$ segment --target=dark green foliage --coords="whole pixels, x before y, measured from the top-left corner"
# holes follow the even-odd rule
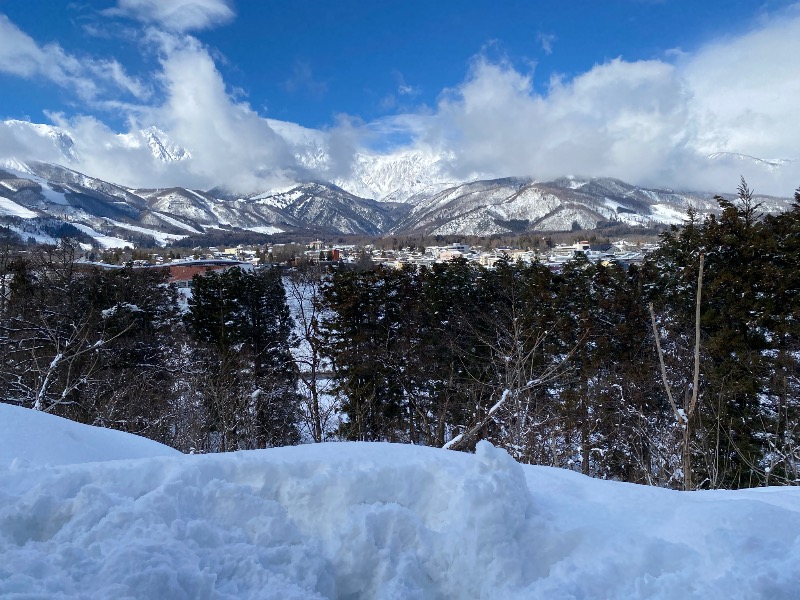
[[[430,269],[393,271],[384,269],[336,272],[328,281],[324,296],[326,341],[345,418],[341,434],[350,439],[391,440],[440,445],[460,433],[469,432],[468,448],[481,437],[505,447],[519,460],[578,469],[590,475],[661,485],[681,486],[683,428],[675,420],[662,383],[647,306],[653,303],[670,386],[680,405],[692,392],[695,306],[699,259],[704,254],[705,270],[701,308],[701,369],[698,410],[691,417],[689,442],[693,480],[698,487],[742,487],[770,483],[798,483],[800,452],[798,363],[800,352],[800,204],[787,214],[762,218],[744,181],[734,202],[719,198],[721,214],[701,220],[691,210],[686,225],[663,234],[661,246],[642,266],[598,265],[579,257],[554,274],[539,265],[500,263],[492,271],[459,260]]]
[[[0,256],[0,395],[5,401],[46,411],[86,423],[134,432],[186,450],[212,451],[280,445],[299,441],[296,389],[297,370],[290,352],[292,323],[278,272],[242,272],[236,269],[197,280],[198,293],[187,316],[189,336],[179,312],[175,288],[166,284],[167,270],[127,267],[104,270],[74,262],[74,247],[65,246],[43,249],[32,259],[4,251]]]
[[[168,366],[172,352],[171,333],[179,322],[173,289],[165,285],[165,275],[162,271],[121,269],[105,271],[75,265],[72,246],[42,250],[33,261],[20,258],[7,265],[6,271],[11,277],[10,288],[0,322],[0,332],[5,338],[3,367],[0,371],[0,395],[8,401],[45,410],[83,422],[116,428],[167,441],[170,433],[161,417],[168,409],[169,397],[162,392],[170,387],[171,376]]]
[[[280,273],[275,270],[210,272],[196,279],[185,317],[178,316],[175,293],[159,269],[101,271],[75,263],[72,247],[45,248],[32,260],[15,253],[9,242],[0,257],[0,392],[5,400],[48,410],[81,421],[137,432],[186,450],[219,451],[299,443],[303,421],[309,424],[309,439],[381,440],[471,449],[480,438],[504,447],[519,461],[570,468],[592,476],[682,488],[684,466],[689,465],[694,488],[724,488],[800,483],[800,189],[792,211],[764,217],[744,181],[735,200],[719,199],[720,213],[702,218],[690,210],[686,223],[663,234],[660,246],[642,265],[596,264],[580,256],[555,273],[542,265],[500,261],[491,270],[461,259],[427,268],[385,269],[365,260],[354,268],[318,274],[316,282],[298,279],[295,301],[312,298],[302,332],[313,359],[303,364],[305,388],[313,392],[302,415],[292,324]],[[697,391],[698,403],[685,428],[666,398],[648,305],[652,305],[668,383],[679,407]],[[704,269],[700,318],[700,374],[697,389],[693,389],[696,298],[701,256]],[[322,413],[339,416],[338,429],[323,426]]]
[[[796,210],[762,219],[746,184],[742,181],[737,201],[718,200],[722,211],[719,217],[709,216],[702,224],[693,219],[682,230],[666,235],[660,249],[650,260],[651,295],[669,337],[669,358],[676,388],[681,394],[688,393],[694,297],[693,288],[699,254],[705,254],[705,272],[701,321],[701,373],[699,410],[693,422],[692,457],[696,483],[711,487],[745,487],[768,483],[797,482],[798,439],[796,430],[798,398],[792,389],[797,363],[798,332],[796,319],[797,303],[792,301],[799,293],[797,241],[800,231]]]
[[[204,367],[203,374],[196,382],[207,416],[206,430],[211,434],[205,443],[209,449],[226,450],[293,444],[299,441],[298,421],[297,367],[291,355],[292,337],[292,322],[279,270],[275,269],[248,271],[235,267],[220,273],[212,272],[193,278],[193,293],[185,319],[190,336],[200,344],[194,353]]]

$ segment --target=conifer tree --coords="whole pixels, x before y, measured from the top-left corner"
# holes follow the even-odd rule
[[[280,274],[277,269],[248,272],[235,267],[222,272],[195,276],[193,294],[185,320],[191,336],[206,347],[198,349],[198,356],[204,356],[212,370],[201,377],[200,389],[207,405],[208,427],[212,435],[211,447],[225,450],[293,444],[299,442],[298,415],[297,367],[290,353],[293,343],[292,322]]]

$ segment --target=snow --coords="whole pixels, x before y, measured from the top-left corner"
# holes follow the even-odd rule
[[[355,154],[350,174],[344,178],[338,178],[332,183],[358,196],[383,201],[407,202],[411,197],[427,190],[440,190],[457,185],[449,172],[449,162],[454,158],[453,154],[421,151],[400,151],[385,154]]]
[[[45,413],[7,404],[0,403],[0,477],[4,476],[4,470],[19,471],[28,469],[122,459],[132,459],[181,455],[178,451],[142,437],[124,434],[113,430],[94,427],[70,421]],[[0,526],[0,532],[4,532],[4,527]]]
[[[183,239],[185,235],[172,234],[164,233],[154,229],[132,225],[124,222],[116,221],[107,217],[105,220],[116,227],[152,236],[159,245],[163,246],[172,241]]]
[[[41,187],[41,192],[47,202],[63,206],[69,206],[69,203],[66,198],[65,194],[61,192],[57,192],[50,188],[48,184],[41,178],[35,178],[31,177],[31,179],[35,181],[38,179],[37,183],[39,183]]]
[[[680,225],[686,222],[687,218],[687,215],[686,211],[666,204],[653,204],[651,208],[654,220],[661,223]]]
[[[25,163],[13,158],[4,158],[0,160],[0,168],[4,169],[24,178],[24,177],[33,172],[30,169]]]
[[[134,436],[83,426],[22,408],[0,405],[0,596],[23,598],[377,598],[381,599],[432,598],[795,598],[800,584],[800,488],[771,488],[732,492],[681,492],[590,479],[569,471],[518,465],[503,451],[481,442],[475,455],[421,447],[371,443],[332,443],[219,455],[187,456]]]
[[[568,182],[569,180],[568,187],[571,189],[576,190],[581,188],[587,185],[588,181],[580,180],[577,179],[573,176],[567,176]]]
[[[76,228],[92,237],[94,239],[104,248],[121,248],[132,246],[132,243],[123,239],[111,236],[108,236],[96,231],[89,226],[77,223],[72,223]]]
[[[50,236],[39,233],[32,233],[25,230],[12,224],[2,225],[15,233],[23,240],[27,241],[28,239],[33,238],[37,244],[49,244],[54,245],[58,243],[58,240]]]
[[[105,222],[121,229],[152,236],[160,246],[164,246],[168,243],[175,240],[184,239],[185,235],[172,234],[164,233],[154,229],[133,225],[108,218],[102,218]],[[134,245],[131,242],[121,238],[105,235],[97,231],[86,225],[72,222],[72,225],[92,237],[104,248],[121,248]],[[188,228],[185,224],[183,228]]]
[[[284,232],[283,230],[277,227],[273,226],[250,226],[248,227],[243,227],[244,229],[252,231],[263,234],[270,235]]]
[[[138,305],[127,303],[119,303],[107,309],[101,310],[101,315],[104,320],[116,314],[120,310],[126,310],[133,313],[142,312],[142,309],[137,306]]]
[[[0,215],[4,215],[20,217],[26,219],[33,218],[39,215],[36,213],[0,195]]]
[[[204,196],[193,190],[189,189],[185,189],[185,191],[202,201],[206,201],[209,199]]]
[[[198,229],[186,224],[171,216],[163,213],[154,211],[159,218],[172,225],[183,229],[192,233],[203,233]]]
[[[190,159],[192,156],[188,150],[179,146],[170,140],[166,133],[155,126],[125,134],[117,134],[116,141],[120,147],[128,149],[138,149],[147,146],[155,158],[165,163],[175,162]],[[113,144],[107,142],[106,147],[113,150]]]
[[[251,196],[250,199],[255,200],[259,200],[268,199],[273,196],[283,195],[297,188],[301,184],[298,182],[292,182],[285,185],[274,187]]]

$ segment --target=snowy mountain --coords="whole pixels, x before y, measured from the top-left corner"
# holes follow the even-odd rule
[[[652,225],[658,223],[681,223],[690,205],[701,213],[716,209],[717,205],[710,194],[677,193],[673,191],[642,188],[609,178],[598,178],[582,180],[570,177],[547,182],[539,182],[528,179],[511,178],[473,182],[452,187],[430,197],[413,198],[408,202],[415,204],[408,214],[393,228],[394,232],[417,232],[429,235],[486,235],[528,231],[567,231],[575,228],[592,229],[602,222],[615,221],[631,225]],[[765,198],[778,210],[787,206],[783,200]]]
[[[682,492],[588,478],[575,472],[517,464],[506,453],[482,441],[474,455],[417,446],[376,443],[329,443],[212,455],[184,455],[141,437],[79,424],[28,409],[0,403],[0,596],[10,598],[242,598],[291,599],[521,598],[696,599],[795,598],[800,585],[800,489],[793,487],[727,491]]]
[[[387,153],[354,152],[351,163],[344,165],[336,165],[330,147],[336,143],[320,132],[282,121],[269,120],[270,127],[290,145],[297,161],[316,179],[327,176],[333,184],[358,197],[387,202],[405,202],[414,195],[435,193],[459,183],[449,174],[454,155],[429,151],[399,151]],[[478,179],[477,173],[472,179]]]
[[[155,158],[164,163],[168,163],[191,159],[192,155],[188,150],[178,145],[171,140],[166,133],[156,127],[150,127],[134,133],[124,134],[119,134],[118,137],[124,147],[133,148],[137,148],[148,147]]]
[[[67,133],[56,127],[43,124],[37,124],[25,121],[15,120],[6,120],[2,124],[16,137],[24,141],[34,139],[33,147],[39,147],[36,141],[46,142],[62,157],[63,161],[69,164],[76,162],[78,158],[73,140]]]
[[[771,172],[775,172],[796,161],[791,159],[763,159],[743,154],[727,152],[718,152],[708,155],[708,159],[714,162],[739,162],[756,164]]]
[[[405,212],[403,207],[358,197],[335,186],[324,183],[305,183],[284,192],[257,196],[253,201],[259,204],[266,204],[282,210],[284,214],[290,215],[296,219],[298,223],[321,228],[327,228],[345,234],[358,234],[379,235],[386,232],[396,221],[396,214]]]
[[[268,233],[303,230],[321,235],[361,234],[370,235],[421,233],[428,235],[486,235],[532,231],[559,231],[594,228],[602,221],[648,226],[657,223],[681,223],[690,205],[701,213],[717,209],[711,194],[694,194],[643,188],[608,178],[587,179],[563,178],[548,182],[514,178],[471,182],[448,187],[427,185],[401,203],[362,198],[328,182],[300,183],[244,197],[232,196],[182,188],[129,189],[50,163],[15,161],[0,171],[0,223],[23,235],[47,242],[23,222],[39,219],[56,219],[75,226],[103,246],[117,246],[152,239],[161,244],[190,235],[225,227]],[[787,209],[791,199],[758,196],[766,211],[776,212]]]
[[[615,179],[566,177],[546,182],[523,178],[489,179],[476,173],[466,181],[453,181],[451,166],[457,157],[432,151],[401,151],[386,153],[353,152],[351,164],[337,166],[332,148],[347,140],[336,140],[334,135],[279,121],[269,121],[270,127],[285,141],[298,165],[292,169],[274,169],[273,188],[241,193],[226,192],[223,187],[205,191],[180,187],[134,189],[85,175],[70,167],[80,163],[81,157],[70,135],[59,127],[7,120],[1,125],[20,139],[40,143],[58,158],[48,163],[8,157],[0,161],[0,222],[28,238],[49,241],[29,223],[38,219],[58,219],[71,224],[104,245],[119,245],[151,238],[162,243],[215,228],[230,227],[267,233],[302,230],[321,235],[361,234],[370,235],[421,233],[431,235],[485,235],[538,231],[563,231],[594,228],[608,222],[648,226],[660,223],[681,223],[689,206],[704,214],[718,207],[711,194],[679,192],[635,186]],[[194,160],[192,153],[155,126],[114,137],[108,150],[147,152],[164,168],[183,168]],[[709,155],[709,162],[754,161],[769,169],[780,169],[787,161],[769,161],[728,153]],[[790,206],[790,198],[757,197],[766,212],[778,212]]]
[[[6,120],[0,124],[9,129],[13,135],[23,140],[30,139],[33,135],[49,143],[48,154],[59,158],[55,162],[73,165],[80,161],[80,157],[74,141],[68,132],[59,127],[16,120]],[[192,155],[189,151],[171,140],[165,132],[155,126],[125,134],[118,134],[112,144],[123,149],[133,149],[148,148],[154,157],[164,163],[176,162],[190,159]],[[9,164],[8,158],[1,163]]]
[[[458,183],[449,174],[448,157],[432,153],[410,152],[402,152],[394,154],[370,155],[360,153],[356,154],[350,175],[345,178],[336,178],[335,184],[357,195],[382,201],[406,202],[413,197],[430,196]]]
[[[405,207],[356,197],[333,185],[324,183],[299,184],[286,190],[258,195],[250,198],[218,197],[207,192],[179,188],[157,189],[129,189],[93,178],[54,164],[30,162],[13,164],[14,168],[0,169],[0,225],[9,227],[26,239],[32,237],[42,242],[52,242],[25,222],[46,219],[56,219],[74,226],[103,246],[109,247],[142,242],[151,238],[162,244],[194,234],[223,227],[232,227],[264,233],[301,230],[331,235],[344,234],[378,235],[388,230],[405,211]]]

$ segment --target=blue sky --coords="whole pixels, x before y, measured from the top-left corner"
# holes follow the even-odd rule
[[[346,168],[354,153],[366,149],[385,151],[399,145],[449,154],[455,174],[551,176],[568,173],[616,176],[639,182],[676,185],[694,156],[731,151],[766,158],[800,158],[792,140],[800,115],[788,98],[800,82],[800,7],[796,1],[689,0],[461,1],[376,1],[116,0],[34,1],[0,0],[0,118],[57,124],[72,135],[86,165],[100,176],[114,161],[90,153],[100,141],[155,125],[192,152],[194,165],[154,174],[171,181],[211,185],[197,174],[245,161],[249,173],[277,166],[294,169],[297,135],[288,141],[268,119],[300,125],[342,155],[326,166],[332,176]],[[8,154],[26,141],[0,130],[0,152]],[[687,184],[711,186],[724,175],[692,174]],[[149,166],[139,163],[118,175],[132,182]],[[264,147],[244,155],[233,146],[246,142]],[[214,118],[214,132],[196,133]]]

